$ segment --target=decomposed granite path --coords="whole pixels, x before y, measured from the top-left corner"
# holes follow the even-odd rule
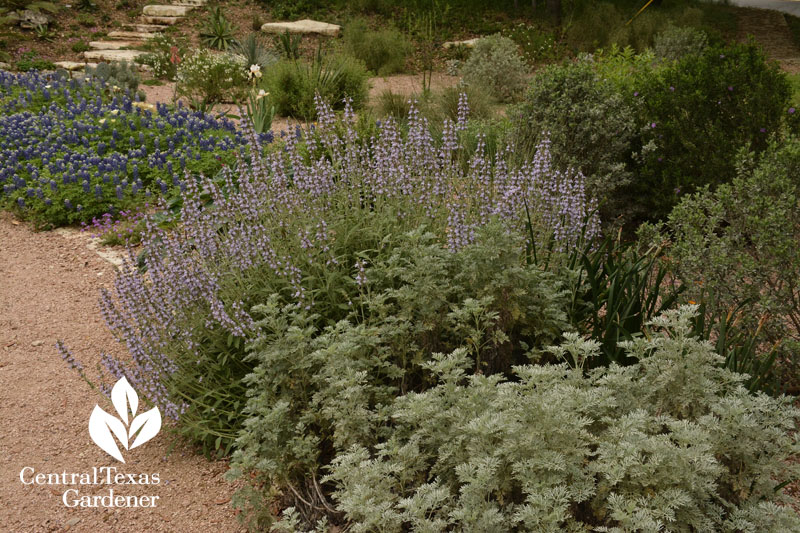
[[[163,428],[152,440],[132,450],[123,451],[127,463],[117,462],[92,442],[88,430],[89,418],[96,404],[114,412],[102,396],[65,365],[53,344],[61,338],[93,377],[100,352],[120,353],[120,348],[105,327],[97,306],[98,289],[113,282],[113,265],[88,248],[84,240],[63,232],[35,232],[6,213],[0,213],[0,532],[84,531],[93,533],[116,532],[242,532],[229,502],[234,488],[224,480],[226,464],[210,462],[194,452],[178,445],[169,451],[174,441]],[[125,502],[155,503],[155,507],[71,508],[64,504],[64,493],[69,504],[84,495],[105,497],[111,490]],[[110,471],[102,467],[116,467],[115,473],[128,474],[112,485],[66,485],[72,474],[93,476],[96,468],[98,482],[104,481]],[[58,474],[49,480],[59,484],[36,484],[36,474]],[[131,477],[150,484],[130,485]]]

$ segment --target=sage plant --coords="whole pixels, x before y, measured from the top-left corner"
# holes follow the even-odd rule
[[[459,156],[459,137],[469,115],[466,98],[461,99],[457,122],[445,121],[442,138],[434,138],[427,121],[412,105],[406,133],[391,118],[379,124],[377,135],[365,139],[356,127],[356,119],[348,102],[340,118],[323,101],[317,101],[319,119],[315,126],[283,135],[283,146],[263,156],[259,136],[248,130],[251,158],[240,157],[234,169],[226,166],[216,180],[185,175],[179,224],[169,232],[150,223],[142,238],[142,250],[138,258],[132,253],[117,274],[113,290],[102,290],[101,309],[107,325],[131,355],[123,360],[104,356],[105,367],[116,380],[124,375],[137,390],[205,444],[231,443],[241,419],[244,388],[239,381],[252,370],[244,348],[256,335],[251,308],[277,292],[285,302],[333,319],[339,307],[348,308],[369,277],[369,261],[360,251],[381,246],[382,233],[411,231],[423,226],[438,236],[441,246],[456,251],[471,243],[477,230],[491,220],[500,220],[508,232],[519,232],[529,239],[555,243],[555,249],[566,249],[582,237],[593,238],[599,229],[593,201],[585,195],[583,175],[558,171],[551,166],[547,142],[541,143],[532,162],[511,166],[512,145],[490,160],[481,144],[465,166]],[[378,233],[376,245],[348,244],[363,237],[349,233],[355,225],[360,231]]]

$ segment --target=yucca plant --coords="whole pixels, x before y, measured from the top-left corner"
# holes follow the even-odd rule
[[[200,33],[201,38],[204,44],[211,48],[226,51],[235,43],[234,34],[236,27],[224,15],[219,7],[215,7],[210,16]]]
[[[266,46],[257,33],[252,33],[243,39],[235,41],[232,45],[233,52],[244,57],[246,66],[257,65],[263,70],[270,65],[276,62],[277,58]]]
[[[50,42],[54,42],[53,35],[50,29],[45,25],[40,24],[35,27],[34,30],[37,40]]]
[[[292,60],[297,60],[300,56],[299,46],[302,39],[302,34],[292,34],[287,31],[277,37],[277,47],[285,58]]]

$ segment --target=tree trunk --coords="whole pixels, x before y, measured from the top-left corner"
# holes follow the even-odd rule
[[[546,4],[547,8],[549,14],[556,24],[561,24],[561,0],[546,0]]]

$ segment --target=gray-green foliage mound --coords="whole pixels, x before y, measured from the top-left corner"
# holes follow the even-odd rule
[[[599,76],[592,62],[587,59],[573,63],[549,66],[538,73],[532,81],[523,101],[512,114],[515,138],[521,157],[529,157],[543,139],[549,139],[553,161],[557,168],[576,168],[587,177],[587,185],[599,201],[606,221],[621,211],[619,191],[633,179],[630,166],[632,143],[638,132],[634,107],[616,90],[613,84]]]
[[[630,355],[640,359],[637,365],[594,370],[587,376],[581,370],[582,362],[598,353],[598,344],[571,334],[556,352],[569,364],[516,366],[514,380],[471,372],[467,347],[436,356],[424,366],[437,376],[439,384],[425,392],[402,395],[382,413],[389,437],[373,448],[356,443],[336,458],[328,480],[335,483],[337,507],[353,522],[354,532],[447,531],[676,531],[777,532],[800,531],[800,518],[789,508],[779,507],[782,497],[776,486],[798,472],[783,461],[800,447],[791,435],[800,414],[788,398],[776,399],[761,394],[753,396],[742,386],[743,377],[719,367],[720,359],[709,344],[689,337],[692,308],[681,308],[654,321],[650,335],[625,345]]]
[[[510,39],[497,34],[486,37],[477,41],[462,71],[464,79],[468,84],[476,85],[485,89],[499,101],[504,102],[511,102],[517,100],[523,93],[527,80],[528,69],[515,43]]]
[[[743,385],[747,377],[724,369],[711,344],[690,337],[695,306],[669,312],[654,321],[643,336],[623,346],[637,364],[585,371],[587,361],[599,353],[599,343],[566,332],[562,346],[542,349],[556,339],[554,328],[565,331],[563,279],[520,262],[521,256],[497,251],[513,249],[502,232],[495,231],[459,254],[443,251],[421,231],[408,234],[405,244],[364,271],[364,298],[348,319],[321,329],[314,314],[271,303],[260,308],[262,335],[250,348],[256,370],[248,377],[248,417],[233,462],[234,472],[252,481],[238,496],[238,504],[263,513],[252,517],[261,527],[269,523],[267,500],[276,486],[284,490],[283,506],[290,505],[276,531],[300,531],[316,523],[348,523],[354,532],[449,531],[738,531],[779,532],[800,531],[800,518],[783,506],[779,484],[799,474],[785,459],[800,451],[793,433],[800,413],[788,399],[749,393]]]

